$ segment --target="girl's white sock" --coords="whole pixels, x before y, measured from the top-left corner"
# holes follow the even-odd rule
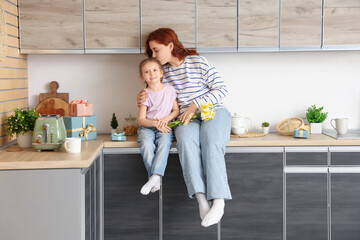
[[[221,219],[224,213],[224,209],[225,205],[224,199],[214,199],[213,202],[213,204],[210,210],[205,216],[202,222],[201,223],[202,226],[207,227],[218,223]]]
[[[146,184],[142,187],[140,192],[144,195],[148,195],[150,191],[151,191],[153,187],[155,187],[158,182],[160,185],[160,181],[161,177],[159,175],[155,175],[155,174],[151,176]]]
[[[154,193],[159,190],[160,190],[161,182],[162,181],[158,181],[155,185],[151,190],[152,193]]]
[[[203,193],[196,193],[196,197],[199,204],[199,208],[200,216],[201,220],[203,220],[204,216],[208,213],[210,209],[210,205],[206,198],[206,195]]]

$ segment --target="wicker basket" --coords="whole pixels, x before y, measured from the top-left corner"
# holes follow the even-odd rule
[[[282,121],[278,124],[276,128],[278,133],[281,135],[289,136],[293,135],[294,130],[304,125],[304,123],[302,119],[300,118],[289,118]]]

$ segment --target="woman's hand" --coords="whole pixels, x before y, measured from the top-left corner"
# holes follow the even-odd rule
[[[148,93],[147,93],[146,89],[142,89],[137,95],[137,106],[140,107],[145,101],[148,97]]]
[[[185,111],[180,118],[181,121],[184,122],[187,120],[190,114],[195,114],[198,108],[197,107],[193,102]]]

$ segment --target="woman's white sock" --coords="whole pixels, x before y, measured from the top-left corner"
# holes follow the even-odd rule
[[[206,195],[203,193],[196,193],[196,197],[199,204],[199,208],[200,216],[201,220],[203,220],[204,216],[208,213],[210,209],[210,205],[207,199],[206,200]]]
[[[221,219],[224,213],[224,209],[225,205],[224,199],[214,199],[213,202],[213,204],[210,210],[205,216],[202,222],[201,223],[202,226],[207,227],[218,223]]]
[[[148,195],[150,191],[151,191],[153,187],[155,187],[158,182],[160,185],[160,181],[161,177],[159,175],[155,175],[155,174],[151,176],[146,184],[142,187],[140,192],[144,195]]]

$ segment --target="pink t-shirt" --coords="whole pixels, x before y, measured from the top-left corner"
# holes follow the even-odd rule
[[[148,107],[147,109],[146,118],[150,120],[154,120],[163,118],[163,117],[167,116],[171,113],[173,105],[173,101],[177,98],[176,90],[172,86],[168,84],[164,84],[165,86],[162,90],[158,91],[153,91],[146,89],[148,93],[148,97],[144,103],[142,104]]]

